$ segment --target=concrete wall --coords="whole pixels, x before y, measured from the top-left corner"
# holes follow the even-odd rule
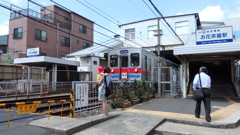
[[[143,47],[156,46],[158,41],[157,36],[152,37],[154,38],[149,38],[148,35],[148,26],[157,26],[158,22],[157,19],[148,19],[150,20],[136,22],[128,24],[121,26],[121,36],[125,37],[125,29],[128,29],[135,28],[135,39],[131,40],[134,42],[137,42],[138,44],[135,44],[130,41],[126,40],[125,39],[125,44],[127,44],[136,47],[142,47],[138,45],[139,44],[145,46]],[[193,15],[180,16],[168,17],[165,18],[166,20],[173,29],[175,31],[176,22],[187,21],[188,21],[188,34],[180,35],[179,35],[183,42],[186,42],[192,32],[195,32],[197,28],[197,25],[194,13]],[[178,45],[182,44],[170,30],[170,29],[165,22],[161,19],[160,24],[160,29],[162,30],[161,43],[163,45],[171,46]],[[170,47],[169,49],[171,50],[174,49]],[[156,28],[156,32],[157,34],[157,30]]]

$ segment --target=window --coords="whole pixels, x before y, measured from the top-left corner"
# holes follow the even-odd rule
[[[49,21],[49,23],[52,19],[52,13],[48,14],[47,14],[43,16],[43,20],[45,21]]]
[[[128,39],[135,39],[135,29],[134,28],[132,29],[126,29],[125,32],[125,38]]]
[[[117,67],[118,65],[118,55],[110,55],[110,67]]]
[[[93,61],[93,64],[96,65],[97,65],[97,61]]]
[[[64,20],[68,21],[69,20],[67,16],[66,18],[64,15]]]
[[[80,25],[80,30],[79,28],[80,32],[81,32],[86,34],[87,32],[86,26],[82,25],[81,23]]]
[[[148,58],[148,64],[147,71],[150,72],[151,72],[152,64],[151,60],[152,59]]]
[[[77,44],[79,44],[79,40],[77,40]]]
[[[154,35],[154,31],[157,31],[158,28],[156,24],[155,26],[148,26],[148,38],[153,38]]]
[[[176,31],[176,32],[178,35],[189,34],[189,27],[188,29],[189,25],[189,22],[187,21],[184,21],[180,22],[176,22],[175,26],[176,25],[175,27]]]
[[[89,43],[85,43],[84,41],[83,48],[84,49],[90,47],[90,44]]]
[[[128,67],[128,56],[124,56],[120,57],[121,59],[121,67]]]
[[[18,28],[15,28],[14,30],[13,39],[21,39],[22,38],[23,30],[22,32],[22,27]]]
[[[70,45],[70,38],[69,38],[62,36],[61,39],[61,45],[69,47]]]
[[[131,66],[134,67],[138,67],[139,65],[139,53],[134,53],[132,54],[131,55]]]
[[[47,35],[46,31],[44,31],[36,29],[36,33],[35,38],[37,40],[47,41]]]

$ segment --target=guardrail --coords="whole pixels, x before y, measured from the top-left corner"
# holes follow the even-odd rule
[[[51,110],[50,103],[55,103],[60,102],[62,103],[61,114],[61,118],[62,116],[62,112],[64,111],[63,107],[63,103],[66,102],[72,101],[70,102],[72,102],[80,100],[81,99],[73,99],[67,100],[63,99],[61,100],[57,100],[41,101],[33,101],[23,102],[7,103],[2,103],[1,102],[0,107],[4,107],[8,108],[8,121],[7,128],[11,127],[10,126],[10,120],[11,122],[10,117],[11,107],[16,107],[17,105],[18,109],[18,113],[20,114],[25,113],[31,113],[36,111],[38,104],[47,103],[49,103],[48,108],[48,121],[50,118],[50,114]],[[73,111],[74,108],[72,107],[70,107],[70,111]],[[28,106],[26,106],[26,105],[30,105]],[[25,105],[24,107],[23,105],[24,105]],[[70,116],[71,118],[71,115]]]
[[[29,98],[31,96],[36,96],[43,97],[47,95],[63,93],[70,93],[71,91],[71,82],[60,82],[54,83],[47,81],[11,81],[7,82],[0,82],[0,98],[8,98],[15,97],[16,99],[19,97],[25,97]]]

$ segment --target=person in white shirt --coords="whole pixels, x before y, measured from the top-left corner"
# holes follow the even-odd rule
[[[205,117],[207,122],[211,122],[211,118],[210,113],[211,113],[210,96],[210,91],[211,83],[211,79],[209,75],[207,75],[208,71],[207,68],[202,66],[199,70],[199,74],[196,74],[193,81],[193,90],[197,90],[198,88],[202,88],[203,93],[204,97],[201,99],[196,101],[195,113],[195,117],[198,118],[200,118],[201,108],[201,102],[203,101],[205,109],[205,113],[206,115]],[[200,83],[199,76],[200,74],[201,82],[201,86]]]

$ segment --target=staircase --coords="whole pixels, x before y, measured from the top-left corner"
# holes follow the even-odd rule
[[[211,86],[210,93],[211,91],[211,97],[237,97],[236,93],[232,84],[225,82],[220,82],[216,83],[213,83]],[[192,83],[189,88],[190,90],[188,96],[187,94],[187,98],[192,98],[193,96]]]
[[[219,96],[221,97],[226,96],[231,97],[235,97],[237,96],[235,91],[233,85],[228,83],[214,83],[216,84],[212,84],[211,89],[211,96],[214,97],[219,97]]]

